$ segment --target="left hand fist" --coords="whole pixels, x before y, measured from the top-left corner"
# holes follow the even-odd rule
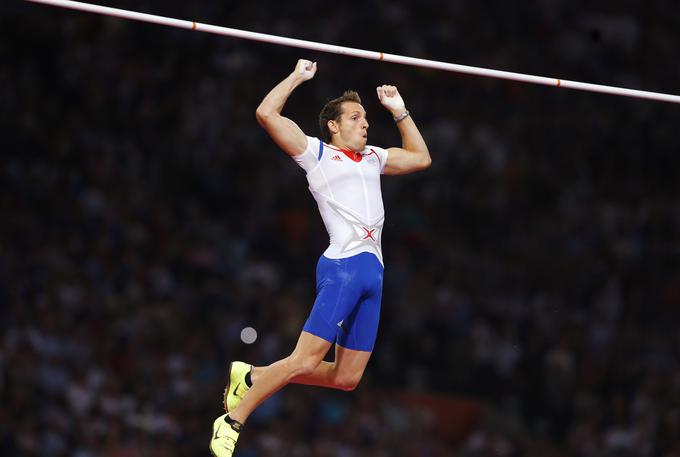
[[[403,99],[395,86],[387,85],[377,86],[377,94],[380,101],[383,106],[395,115],[401,114],[405,108],[405,104]]]

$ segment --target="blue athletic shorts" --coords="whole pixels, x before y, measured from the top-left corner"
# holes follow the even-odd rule
[[[318,262],[316,275],[317,285],[317,296],[312,310],[304,327],[305,331],[349,349],[372,352],[377,334],[380,313],[383,279],[383,266],[374,254],[365,252],[348,258],[332,259],[321,256]]]

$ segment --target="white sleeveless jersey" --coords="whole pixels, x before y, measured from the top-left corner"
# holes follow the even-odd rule
[[[368,146],[360,153],[340,149],[322,142],[318,138],[307,137],[308,144],[306,149],[302,154],[292,157],[305,170],[310,190],[317,202],[320,213],[330,238],[330,245],[324,253],[326,257],[334,259],[349,257],[364,252],[374,253],[382,264],[381,238],[384,221],[384,211],[380,183],[380,177],[387,161],[388,151],[382,148]]]

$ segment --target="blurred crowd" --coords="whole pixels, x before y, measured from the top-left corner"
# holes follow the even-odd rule
[[[674,105],[480,79],[285,48],[100,17],[16,1],[0,11],[0,318],[0,454],[7,456],[207,456],[211,421],[219,414],[228,361],[239,358],[264,366],[290,353],[314,298],[314,266],[328,239],[301,170],[272,143],[255,121],[254,111],[261,98],[304,57],[319,61],[318,75],[295,92],[284,111],[312,136],[322,103],[349,88],[358,89],[370,117],[369,143],[387,147],[399,144],[398,132],[373,95],[378,83],[396,83],[428,143],[434,164],[426,173],[382,179],[387,215],[383,243],[386,268],[381,324],[376,348],[362,384],[352,394],[294,385],[268,400],[249,422],[236,454],[243,457],[283,456],[636,457],[680,457],[680,247],[679,112]],[[585,3],[556,0],[505,2],[368,1],[348,9],[336,4],[323,16],[303,2],[145,2],[105,2],[114,6],[272,34],[492,68],[666,92],[680,92],[676,47],[680,20],[671,1]],[[401,399],[404,392],[473,400],[483,411],[474,430],[452,441],[437,418]],[[257,341],[246,345],[239,336],[247,325],[258,330]]]

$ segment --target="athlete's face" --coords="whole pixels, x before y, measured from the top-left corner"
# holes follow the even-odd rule
[[[333,121],[337,130],[337,134],[333,141],[337,146],[357,152],[363,151],[367,142],[367,132],[369,125],[366,117],[366,113],[361,104],[354,102],[344,102],[342,105],[342,112],[339,121]]]

